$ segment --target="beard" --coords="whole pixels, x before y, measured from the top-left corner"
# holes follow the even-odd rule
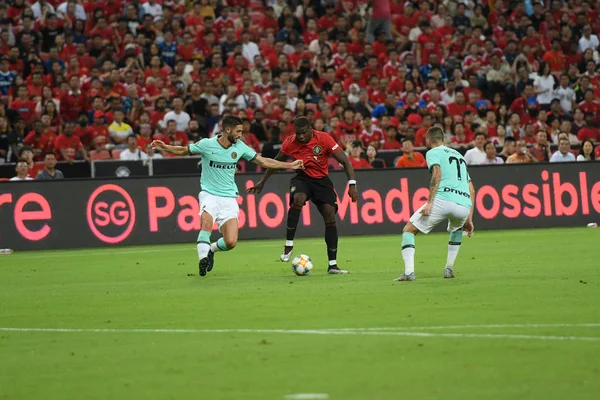
[[[233,134],[229,134],[227,137],[229,142],[233,144],[234,144],[238,141],[237,140]]]

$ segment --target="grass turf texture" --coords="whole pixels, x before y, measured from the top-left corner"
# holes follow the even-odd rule
[[[425,329],[416,327],[493,324],[565,324],[600,323],[599,229],[566,229],[501,232],[479,232],[465,239],[455,267],[457,279],[442,279],[446,255],[447,233],[416,237],[416,282],[391,282],[403,272],[399,236],[340,238],[340,266],[351,271],[349,276],[327,276],[325,246],[322,239],[296,240],[295,254],[304,253],[312,256],[315,268],[309,277],[295,277],[289,265],[277,261],[284,241],[241,242],[234,252],[216,254],[216,268],[205,278],[198,277],[195,245],[17,253],[0,257],[0,328],[206,329],[308,330],[393,327],[402,332],[426,332],[434,336],[397,336],[395,332],[376,330],[372,336],[353,331],[300,333],[282,332],[28,332],[0,331],[0,399],[281,399],[293,393],[325,393],[332,399],[509,399],[595,399],[600,390],[600,327],[474,327]],[[440,336],[449,333],[535,336],[531,338],[504,337]],[[591,337],[599,340],[540,340],[541,335]]]

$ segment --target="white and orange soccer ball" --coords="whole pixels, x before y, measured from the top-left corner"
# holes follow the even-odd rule
[[[312,271],[313,267],[312,261],[310,257],[306,255],[303,254],[296,256],[292,262],[292,269],[295,274],[299,276],[306,276]]]

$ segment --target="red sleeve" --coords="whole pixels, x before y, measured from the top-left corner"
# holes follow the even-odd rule
[[[327,154],[332,154],[340,150],[342,150],[341,149],[339,145],[329,134],[325,133],[323,133],[322,138],[322,143],[327,152]]]
[[[289,149],[291,141],[290,138],[293,136],[289,136],[289,137],[285,139],[280,150],[281,152],[287,156],[289,156]]]
[[[34,133],[33,131],[26,135],[26,137],[25,136],[24,142],[26,145],[31,146],[33,141]]]
[[[54,148],[57,150],[64,148],[66,148],[64,141],[62,138],[62,136],[57,136],[56,140],[55,138]]]

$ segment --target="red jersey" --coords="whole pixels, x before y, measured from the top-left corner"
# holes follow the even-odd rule
[[[80,113],[87,112],[87,96],[81,92],[76,94],[70,91],[63,96],[62,95],[61,102],[60,113],[64,120],[69,121],[74,121],[78,118]]]
[[[45,167],[43,163],[34,163],[33,167],[29,168],[28,175],[28,177],[33,178],[35,178]]]
[[[86,132],[88,136],[97,146],[101,148],[110,142],[110,134],[106,125],[102,124],[103,125],[93,125],[86,128]]]
[[[360,134],[360,139],[363,144],[363,146],[368,147],[371,143],[378,149],[380,148],[384,140],[383,132],[377,128],[372,128],[372,131],[370,133],[363,129],[361,136]]]
[[[35,133],[35,131],[31,131],[24,139],[24,144],[28,146],[32,147],[35,161],[42,161],[42,154],[47,151],[51,151],[54,143],[51,143],[50,137],[42,132],[38,137]]]
[[[79,137],[74,135],[68,138],[65,134],[61,134],[56,138],[54,147],[58,159],[63,160],[62,154],[60,151],[61,149],[66,150],[67,156],[69,160],[74,160],[78,150],[83,147],[83,146]]]
[[[394,139],[395,140],[390,140],[392,141],[386,139],[383,145],[382,149],[385,150],[401,150],[402,148],[402,144],[398,141]]]
[[[341,150],[339,146],[330,135],[324,132],[313,130],[313,137],[308,143],[304,144],[296,141],[296,135],[294,134],[288,137],[283,143],[281,149],[282,153],[297,160],[303,160],[305,169],[303,172],[311,178],[318,179],[328,175],[328,162],[329,156]]]
[[[360,157],[357,161],[354,157],[349,157],[349,160],[352,165],[354,169],[359,169],[372,168],[371,164],[365,159]]]
[[[151,143],[152,143],[153,139],[152,137],[144,138],[143,136],[139,135],[138,135],[137,139],[138,145],[144,152]]]
[[[17,112],[25,121],[27,125],[35,114],[36,102],[29,100],[22,101],[17,98],[12,103],[10,108]]]
[[[338,125],[335,132],[335,136],[338,143],[340,143],[344,148],[346,143],[351,142],[355,140],[359,140],[362,132],[362,127],[360,123],[355,120],[351,124],[347,124],[345,121],[341,121]]]
[[[167,145],[180,146],[184,146],[188,145],[189,140],[185,132],[178,131],[173,135],[167,135],[162,139]]]

